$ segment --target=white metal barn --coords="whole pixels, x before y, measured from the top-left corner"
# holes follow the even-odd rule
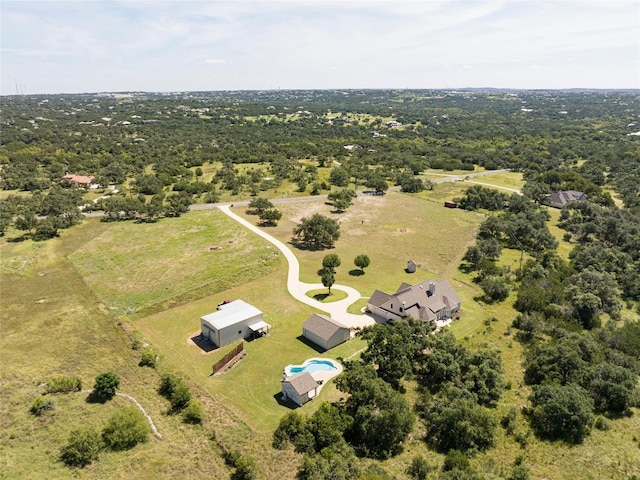
[[[219,347],[224,346],[238,340],[266,333],[270,327],[268,324],[263,321],[263,312],[251,305],[241,300],[236,300],[226,303],[220,304],[217,311],[201,317],[201,327],[202,337]]]

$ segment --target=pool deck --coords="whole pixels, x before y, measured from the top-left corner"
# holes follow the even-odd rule
[[[328,381],[342,373],[343,369],[342,365],[336,359],[315,357],[306,360],[300,365],[288,365],[285,369],[289,367],[306,366],[310,362],[315,360],[316,361],[331,362],[337,369],[330,371],[323,371],[309,372],[312,376],[317,382],[321,382],[318,387],[318,393],[321,389],[323,385],[324,386]]]

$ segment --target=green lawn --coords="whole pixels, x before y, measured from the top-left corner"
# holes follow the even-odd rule
[[[493,185],[497,187],[501,187],[521,190],[525,183],[522,172],[507,172],[505,173],[500,173],[476,177],[469,180],[476,181],[484,184]]]
[[[293,301],[286,291],[286,283],[281,271],[235,288],[216,296],[209,297],[138,320],[135,324],[145,336],[164,353],[166,359],[188,375],[214,397],[222,401],[229,410],[236,411],[252,430],[267,438],[288,408],[278,404],[276,396],[280,391],[280,383],[285,365],[298,364],[311,357],[326,356],[333,358],[349,356],[362,348],[363,344],[358,338],[324,353],[316,351],[301,340],[303,322],[314,312],[311,308]],[[246,357],[224,375],[211,377],[211,366],[233,348],[234,344],[218,349],[206,354],[198,347],[189,343],[188,339],[200,330],[199,317],[214,310],[216,305],[224,298],[240,298],[265,312],[264,320],[271,325],[270,335],[245,343]],[[314,411],[320,402],[312,402],[299,409],[305,413]],[[321,397],[331,398],[332,383],[321,391]]]
[[[322,251],[293,250],[300,261],[302,282],[317,283],[321,280],[316,273],[321,267],[323,257],[328,253],[336,253],[342,262],[335,275],[336,283],[354,287],[366,298],[376,289],[392,292],[403,282],[414,283],[429,277],[448,277],[456,275],[459,258],[474,240],[476,230],[485,216],[476,213],[449,209],[419,196],[391,192],[384,196],[372,196],[360,194],[346,212],[339,214],[332,213],[332,206],[323,203],[285,204],[277,205],[284,215],[278,226],[265,230],[285,243],[290,243],[293,229],[302,218],[317,212],[340,222],[341,236],[333,249]],[[353,263],[355,257],[363,252],[370,257],[371,263],[363,275]],[[410,275],[404,271],[410,258],[420,265],[416,273]],[[257,217],[244,214],[244,209],[236,208],[235,212],[240,214],[253,223],[257,222]]]
[[[215,210],[194,212],[153,224],[85,222],[49,242],[0,242],[2,305],[0,348],[2,353],[0,443],[3,476],[10,478],[187,478],[191,477],[228,478],[216,441],[258,459],[261,478],[293,478],[302,457],[290,451],[280,452],[270,448],[271,434],[282,415],[291,410],[277,402],[284,367],[318,355],[333,358],[357,356],[365,345],[359,337],[322,354],[300,340],[301,325],[314,310],[293,300],[286,290],[286,263],[273,247]],[[498,418],[511,407],[524,407],[529,391],[522,381],[522,349],[509,328],[516,313],[511,306],[515,294],[503,303],[488,305],[474,300],[480,292],[470,276],[458,270],[459,261],[483,219],[483,214],[443,208],[441,201],[461,194],[466,185],[456,181],[416,195],[390,193],[382,197],[359,196],[346,212],[337,216],[323,203],[280,205],[284,217],[278,226],[267,230],[288,243],[292,230],[302,217],[319,212],[340,220],[342,235],[333,250],[321,252],[297,251],[304,281],[318,283],[317,271],[326,252],[337,253],[342,260],[335,281],[355,287],[367,298],[376,288],[392,293],[401,282],[413,283],[432,277],[449,279],[462,298],[463,316],[449,327],[467,346],[486,345],[500,350],[511,386],[495,410]],[[153,417],[163,436],[126,453],[104,453],[99,462],[76,474],[57,461],[58,451],[73,427],[102,424],[121,399],[103,406],[85,403],[83,393],[56,397],[57,407],[52,415],[37,419],[27,412],[32,400],[42,392],[41,383],[55,374],[78,374],[89,389],[96,375],[110,369],[122,377],[122,391],[137,397]],[[531,439],[524,450],[499,428],[496,448],[473,459],[475,468],[496,475],[522,454],[533,478],[625,479],[637,472],[639,416],[612,421],[611,431],[595,431],[580,445],[572,447]],[[247,356],[224,375],[211,377],[211,366],[233,347],[229,346],[206,353],[188,341],[199,332],[199,317],[214,310],[221,300],[239,297],[261,309],[271,327],[270,335],[245,344]],[[206,408],[204,427],[183,426],[178,417],[166,415],[167,402],[156,393],[160,372],[136,366],[140,355],[130,347],[135,335],[150,343],[161,354],[160,371],[172,371],[182,376]],[[427,449],[420,438],[420,422],[414,438],[406,442],[405,452],[381,465],[395,478],[407,478],[405,471],[415,454],[424,455],[434,466],[442,465],[442,456]],[[353,259],[358,253],[367,253],[372,260],[364,275],[356,275]],[[500,263],[514,270],[519,266],[520,252],[505,250]],[[338,400],[342,395],[330,381],[323,389],[318,400]],[[414,275],[404,272],[409,257],[421,265]],[[312,401],[297,411],[312,414],[321,401]],[[354,313],[367,303],[365,297],[350,308]],[[572,245],[562,243],[561,254],[566,255]],[[519,427],[528,428],[520,414]],[[408,395],[415,396],[412,384]]]

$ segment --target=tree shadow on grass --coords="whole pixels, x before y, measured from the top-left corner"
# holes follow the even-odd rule
[[[332,249],[336,246],[332,245],[320,245],[293,238],[290,240],[289,244],[297,249],[305,251],[320,251],[330,249]]]
[[[321,302],[330,296],[328,293],[320,293],[318,294],[313,295],[313,296],[314,299]]]
[[[360,276],[364,275],[365,272],[362,270],[358,269],[354,269],[352,270],[351,270],[347,273],[351,276]]]
[[[23,235],[17,237],[7,238],[7,242],[13,243],[17,243],[25,241],[29,239],[31,235],[27,234],[23,234]]]
[[[91,391],[87,396],[85,399],[85,402],[91,404],[105,404],[106,402],[112,398],[113,397],[109,397],[101,396],[95,393],[95,391]]]

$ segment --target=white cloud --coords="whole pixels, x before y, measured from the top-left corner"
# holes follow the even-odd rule
[[[0,4],[2,37],[2,91],[11,92],[16,78],[32,86],[30,93],[106,90],[105,86],[120,90],[185,90],[261,88],[404,87],[424,88],[466,86],[493,86],[523,88],[585,87],[640,88],[640,39],[640,5],[634,0],[565,0],[549,1],[525,0],[432,0],[428,1],[354,0],[340,2],[259,0],[213,1],[105,1],[30,2],[5,0]],[[224,65],[224,69],[206,69],[206,65]]]

